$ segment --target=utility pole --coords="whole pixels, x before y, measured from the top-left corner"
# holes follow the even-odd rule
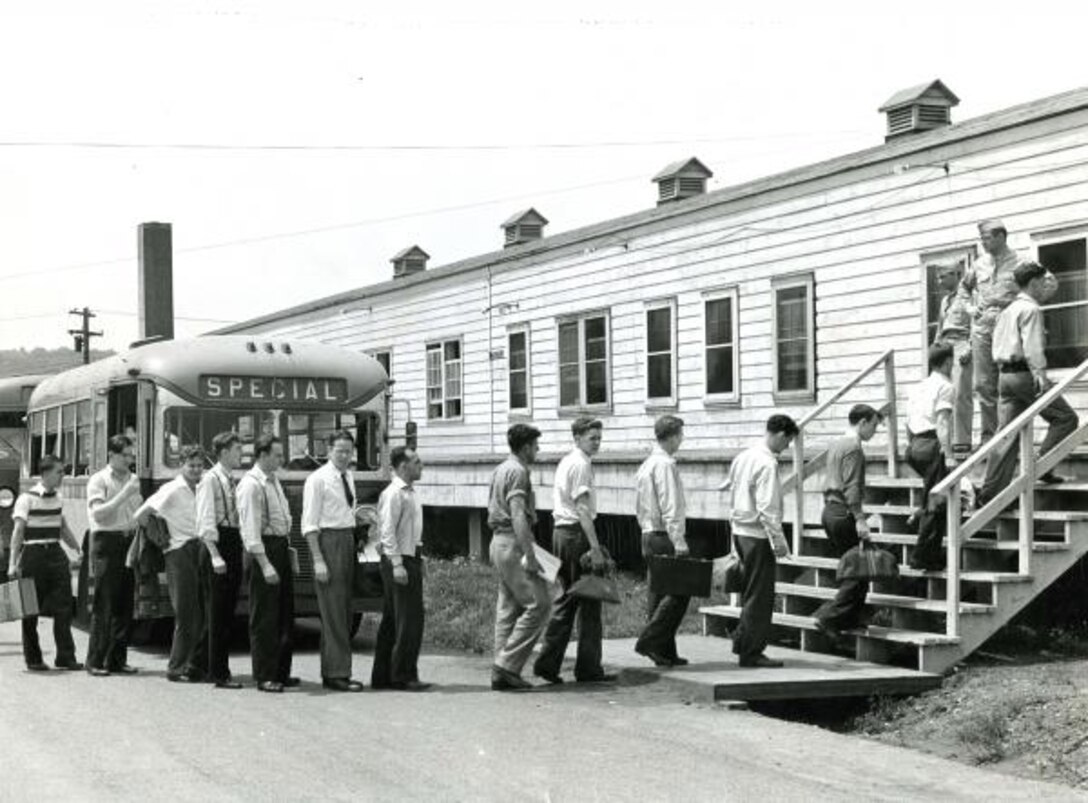
[[[101,331],[94,332],[90,331],[90,319],[97,316],[87,307],[80,309],[72,309],[69,314],[80,316],[82,320],[82,325],[80,329],[71,329],[67,332],[74,336],[74,351],[83,353],[83,364],[89,364],[91,360],[91,338],[104,335]]]

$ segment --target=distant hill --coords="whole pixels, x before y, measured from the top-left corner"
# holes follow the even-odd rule
[[[81,365],[83,356],[69,348],[47,349],[43,348],[23,349],[0,349],[0,377],[26,374],[53,373]],[[116,353],[109,350],[92,350],[92,360],[98,360]]]

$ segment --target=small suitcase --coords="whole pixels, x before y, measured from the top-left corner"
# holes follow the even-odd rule
[[[34,579],[28,578],[9,581],[0,585],[0,622],[7,622],[19,620],[39,614],[39,606]]]
[[[650,579],[650,591],[655,594],[691,597],[710,597],[711,588],[713,565],[712,561],[695,559],[685,557],[652,556],[648,559]]]

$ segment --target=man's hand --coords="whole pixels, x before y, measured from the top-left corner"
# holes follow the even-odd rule
[[[134,474],[132,474],[121,491],[126,496],[138,495],[140,492],[140,479]]]
[[[1045,375],[1039,375],[1034,378],[1034,386],[1036,395],[1042,395],[1054,385]]]
[[[224,575],[227,571],[227,567],[225,562],[222,557],[216,556],[211,559],[213,571],[218,575]]]
[[[314,575],[315,579],[318,583],[325,584],[329,582],[329,573],[327,565],[322,558],[317,558],[314,563]]]
[[[77,554],[73,557],[69,557],[69,564],[71,569],[79,569],[82,563],[82,556]]]
[[[966,365],[971,362],[972,358],[972,353],[969,349],[962,354],[958,357],[960,365]]]
[[[772,550],[776,558],[783,559],[789,556],[789,548],[784,538],[782,539],[772,539],[771,544]]]
[[[9,564],[7,575],[10,580],[19,579],[21,576],[21,571],[17,564]]]
[[[599,546],[589,551],[590,561],[592,570],[596,572],[601,571],[606,567],[606,561]]]
[[[525,570],[530,576],[543,574],[543,569],[536,558],[534,553],[530,552],[525,554],[524,559],[524,566]]]
[[[687,557],[691,554],[689,550],[686,546],[684,547],[676,548],[675,553],[676,557]]]
[[[265,582],[271,585],[278,585],[280,581],[280,576],[269,561],[262,569],[262,572]]]
[[[862,518],[856,519],[856,531],[859,541],[866,542],[870,539],[870,529],[868,523]]]
[[[959,460],[952,456],[945,456],[945,465],[947,469],[951,470],[956,468],[959,464]]]
[[[406,569],[403,565],[397,565],[393,567],[393,578],[395,583],[399,585],[407,585],[408,581],[408,575]]]

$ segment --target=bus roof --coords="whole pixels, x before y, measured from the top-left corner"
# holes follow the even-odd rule
[[[335,407],[359,407],[385,390],[389,380],[379,362],[369,355],[319,343],[275,341],[253,336],[223,335],[148,343],[87,365],[65,371],[42,381],[33,392],[28,406],[34,410],[79,400],[88,396],[91,387],[99,388],[141,380],[149,380],[193,403],[205,406],[233,406],[223,394],[208,393],[210,377],[218,388],[238,379],[243,380],[247,393],[250,379],[258,381],[253,395],[246,397],[250,405],[265,396],[256,395],[258,386],[267,393],[269,382],[278,382],[284,387],[283,380],[338,379]],[[330,402],[332,396],[322,395],[319,399]]]
[[[0,412],[23,412],[27,410],[31,395],[36,386],[51,376],[50,374],[36,374],[32,375],[13,376],[0,378]]]

